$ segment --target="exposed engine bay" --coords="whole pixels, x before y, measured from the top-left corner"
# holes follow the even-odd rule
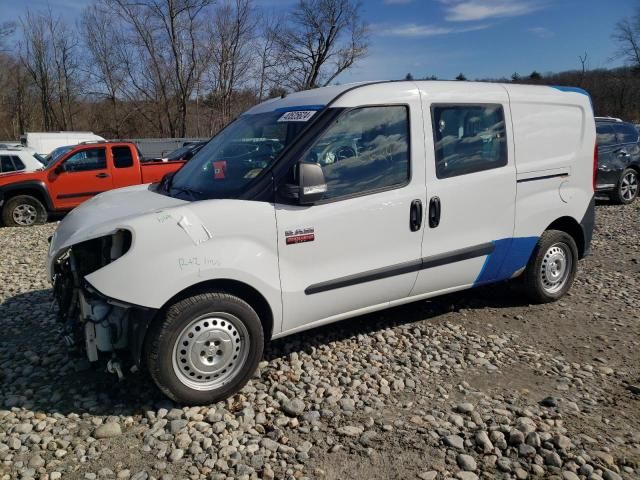
[[[139,346],[141,339],[132,342],[138,333],[132,326],[132,316],[140,308],[107,298],[94,289],[84,278],[123,256],[130,249],[132,237],[128,230],[119,230],[112,234],[73,245],[58,257],[53,267],[53,296],[58,305],[58,319],[65,324],[66,334],[65,341],[84,352],[90,362],[108,359],[108,370],[122,378],[121,361],[126,353],[130,353],[132,346]],[[139,351],[134,351],[134,360],[138,357]]]

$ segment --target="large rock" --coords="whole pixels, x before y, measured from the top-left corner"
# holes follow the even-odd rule
[[[114,422],[110,422],[99,426],[96,429],[93,436],[97,439],[101,439],[115,437],[121,435],[122,431],[119,423]]]

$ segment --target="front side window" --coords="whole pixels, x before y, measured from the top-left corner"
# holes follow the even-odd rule
[[[12,161],[10,156],[6,155],[7,156],[3,155],[4,156],[0,156],[0,172],[4,173],[16,171]]]
[[[131,149],[127,146],[123,146],[119,147],[112,147],[112,153],[114,165],[115,168],[128,168],[133,166],[133,158]]]
[[[105,148],[95,148],[93,149],[87,149],[79,151],[73,154],[67,159],[64,162],[64,167],[66,172],[77,172],[98,170],[107,169],[106,161]]]
[[[596,132],[597,136],[596,141],[598,146],[603,146],[612,145],[616,144],[616,136],[614,131],[610,124],[596,124]]]
[[[506,133],[503,106],[499,105],[442,105],[432,107],[432,117],[435,148],[436,174],[437,178],[442,179],[473,173],[505,166],[507,162],[507,154]]]
[[[273,163],[283,149],[294,141],[307,124],[312,115],[298,118],[290,112],[274,111],[264,113],[243,115],[229,125],[212,139],[177,172],[165,187],[169,195],[189,200],[199,200],[211,198],[233,198],[245,191],[248,187],[267,167]]]
[[[405,184],[409,179],[409,129],[408,108],[404,106],[375,106],[355,109],[346,112],[314,142],[314,145],[306,152],[303,161],[319,163],[324,173],[327,189],[324,199],[329,199],[362,194]]]
[[[618,143],[624,144],[631,143],[636,143],[638,140],[638,132],[633,125],[622,123],[614,124],[613,128],[617,136]]]

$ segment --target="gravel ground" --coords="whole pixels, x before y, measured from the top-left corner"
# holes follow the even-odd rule
[[[583,262],[571,294],[555,304],[531,307],[512,285],[503,284],[434,299],[343,322],[273,342],[255,377],[235,398],[213,405],[185,409],[164,399],[143,375],[131,374],[122,382],[71,355],[61,343],[61,330],[50,308],[50,289],[43,269],[48,238],[56,224],[29,229],[0,228],[0,303],[0,479],[143,479],[308,478],[422,479],[539,478],[611,480],[640,479],[640,201],[630,207],[598,205],[593,255]]]

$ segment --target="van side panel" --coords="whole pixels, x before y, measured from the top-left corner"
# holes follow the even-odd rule
[[[590,214],[593,196],[593,160],[595,141],[595,124],[589,97],[583,93],[562,91],[549,87],[534,87],[511,85],[505,87],[509,93],[513,125],[517,179],[515,238],[539,237],[551,223],[563,217],[568,217],[580,225]],[[590,237],[590,232],[585,232],[585,237]]]

